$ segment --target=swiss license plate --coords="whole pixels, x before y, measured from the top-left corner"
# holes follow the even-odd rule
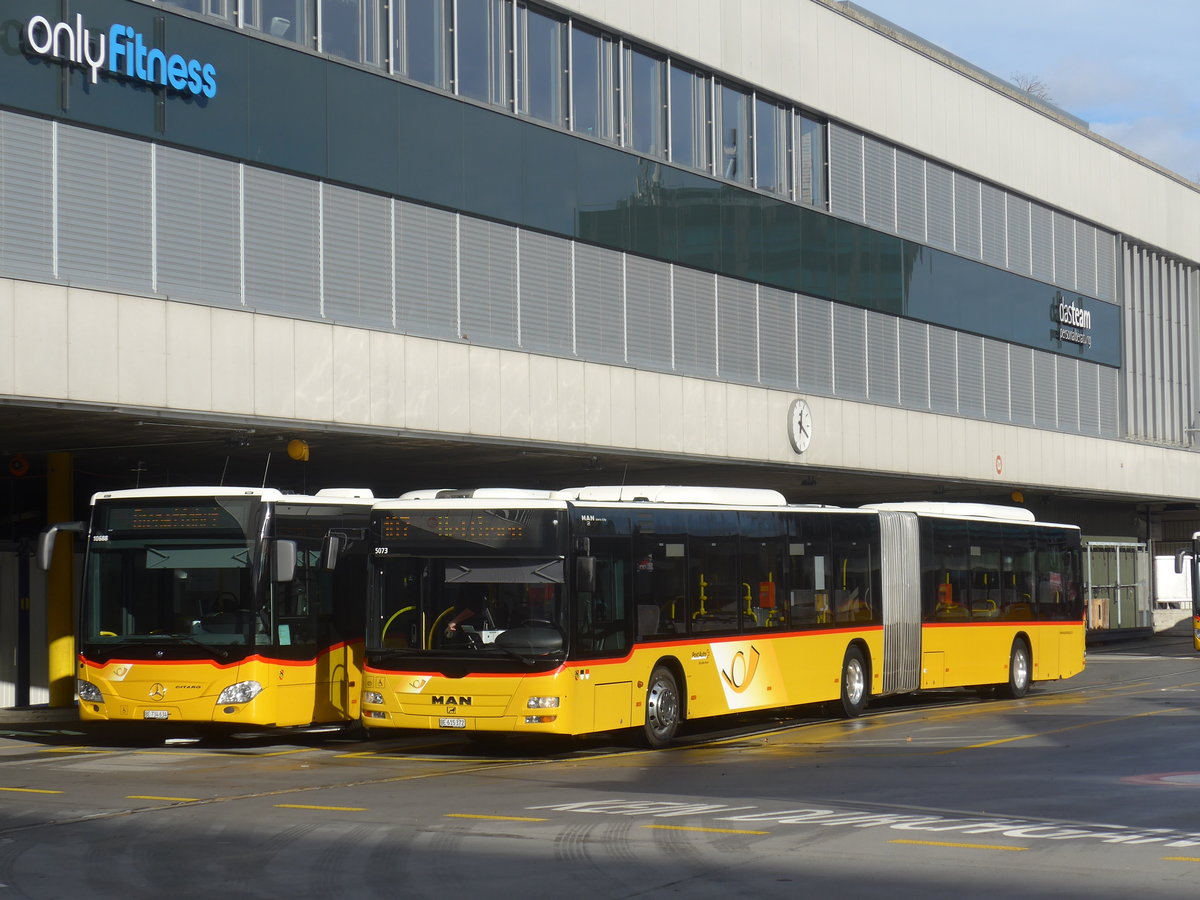
[[[143,715],[144,719],[169,719],[169,710],[144,710]]]
[[[454,717],[455,718],[444,717],[439,719],[439,727],[444,728],[449,728],[462,729],[466,728],[466,719]]]

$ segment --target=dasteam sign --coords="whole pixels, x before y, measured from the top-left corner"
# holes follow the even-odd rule
[[[216,70],[214,65],[148,45],[143,34],[124,24],[114,24],[105,32],[96,32],[84,27],[82,15],[76,14],[73,23],[61,22],[53,23],[43,16],[33,16],[26,25],[24,35],[27,52],[89,70],[91,83],[97,83],[99,74],[104,73],[164,87],[186,94],[214,98],[217,92]]]
[[[1091,346],[1092,313],[1074,300],[1067,304],[1059,291],[1052,306],[1051,319],[1057,324],[1052,336],[1058,341],[1072,343],[1087,347]]]

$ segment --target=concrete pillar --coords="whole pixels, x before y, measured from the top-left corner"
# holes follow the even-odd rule
[[[59,535],[47,579],[47,628],[49,701],[51,707],[68,707],[73,704],[75,683],[74,594],[73,576],[74,536],[68,533]],[[47,515],[49,524],[70,521],[76,518],[74,508],[73,459],[71,453],[59,452],[47,455]]]

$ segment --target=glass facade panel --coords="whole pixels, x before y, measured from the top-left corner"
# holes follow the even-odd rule
[[[315,46],[316,0],[246,0],[243,5],[244,27],[255,29],[277,38],[311,48]]]
[[[321,51],[347,60],[379,66],[381,59],[381,41],[382,24],[381,0],[321,0]]]
[[[758,188],[775,193],[788,194],[789,187],[786,171],[787,155],[787,111],[771,101],[756,98],[754,143],[755,151],[755,183]]]
[[[400,0],[394,6],[397,72],[417,81],[444,89],[450,88],[453,53],[450,28],[451,16],[449,4],[452,0]]]
[[[711,169],[711,83],[708,76],[672,62],[670,76],[670,101],[671,159],[680,164],[707,171]]]
[[[719,174],[723,177],[747,185],[751,183],[750,130],[750,99],[747,93],[733,86],[722,84],[718,93],[719,107],[719,137],[720,143]]]
[[[555,125],[566,126],[568,121],[567,27],[565,21],[528,8],[522,4],[518,7],[517,35],[519,100],[518,112]]]
[[[457,0],[455,19],[456,54],[455,81],[456,93],[484,102],[505,106],[509,105],[511,76],[509,61],[512,7],[509,0]]]
[[[570,126],[575,132],[607,140],[616,140],[614,122],[617,74],[616,57],[616,44],[609,38],[580,27],[573,27],[571,37],[571,103]]]
[[[666,62],[640,50],[625,46],[624,95],[624,144],[646,154],[663,157],[667,156],[666,95]]]

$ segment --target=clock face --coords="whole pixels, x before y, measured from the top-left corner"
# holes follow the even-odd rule
[[[792,402],[789,411],[789,437],[794,450],[798,453],[804,453],[809,446],[812,438],[812,412],[807,402],[803,399],[797,399]]]

